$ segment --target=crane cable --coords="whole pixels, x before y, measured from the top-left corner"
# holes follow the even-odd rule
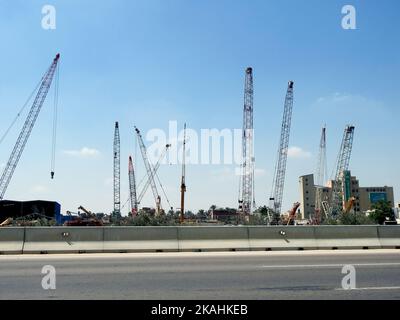
[[[59,65],[58,63],[57,67],[54,86],[55,90],[54,94],[53,119],[53,127],[52,140],[51,161],[51,179],[54,179],[55,169],[55,160],[56,146],[57,130],[58,110],[58,106],[59,84]]]
[[[39,87],[43,80],[43,76],[40,81],[38,83],[35,88],[29,96],[28,98],[13,120],[10,125],[0,139],[0,144],[4,141],[6,137],[19,118],[26,107],[31,100],[33,96],[38,90]]]

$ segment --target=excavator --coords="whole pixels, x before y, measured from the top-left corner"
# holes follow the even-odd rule
[[[353,207],[355,203],[356,199],[355,197],[351,197],[345,204],[345,207],[343,213],[346,214],[350,212]]]
[[[63,224],[66,226],[102,226],[103,224],[102,220],[97,219],[96,215],[82,206],[78,206],[78,210],[82,210],[85,214],[79,214],[79,217],[69,221],[67,221]]]
[[[285,221],[283,221],[284,225],[286,222],[286,225],[294,225],[294,221],[296,216],[297,209],[299,208],[300,204],[299,202],[295,202],[293,205],[292,209],[289,212],[289,214],[287,222]]]

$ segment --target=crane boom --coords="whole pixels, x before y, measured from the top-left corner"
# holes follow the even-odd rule
[[[113,214],[115,215],[119,215],[120,213],[120,143],[119,126],[118,122],[115,123],[114,140],[113,148],[114,156],[114,167],[113,165],[114,172],[113,176],[114,194],[114,209]]]
[[[332,199],[330,209],[330,214],[336,215],[342,211],[344,198],[343,195],[343,173],[348,170],[351,154],[353,144],[354,132],[355,127],[352,125],[346,125],[340,149],[337,160],[336,169],[334,178],[334,182],[332,188]]]
[[[135,129],[137,136],[142,156],[147,173],[154,198],[156,203],[156,208],[160,207],[160,198],[154,178],[154,175],[152,170],[151,165],[148,159],[146,148],[143,141],[140,131],[136,126]]]
[[[255,206],[254,193],[254,164],[253,141],[253,73],[252,68],[246,68],[245,77],[244,102],[243,117],[242,155],[242,172],[240,181],[239,210],[242,214],[247,215],[251,214],[252,210],[252,205]]]
[[[325,125],[322,129],[319,152],[316,175],[316,185],[315,208],[315,224],[319,224],[321,217],[321,212],[323,208],[321,203],[326,199],[323,199],[323,186],[325,183],[327,175],[326,149],[326,128]]]
[[[277,163],[275,169],[272,191],[270,199],[274,212],[273,222],[276,223],[279,219],[281,211],[282,202],[284,185],[285,179],[287,158],[289,142],[291,123],[293,103],[293,90],[294,82],[289,80],[285,100],[283,117],[281,130],[280,141],[278,150]]]
[[[185,177],[186,169],[186,165],[185,160],[186,154],[186,122],[184,125],[184,135],[183,146],[182,165],[181,185],[180,192],[181,190],[181,202],[180,219],[180,223],[183,223],[185,218],[184,219],[185,211],[185,198],[186,186],[185,181],[186,175]]]
[[[150,164],[151,170],[152,168],[151,176],[154,180],[154,176],[159,177],[155,175],[157,174],[157,171],[161,163],[161,162],[164,158],[168,149],[171,145],[169,144],[167,144],[163,152],[160,156],[157,162],[153,168]],[[138,199],[138,203],[140,203],[144,196],[151,182],[151,178],[149,177],[148,177],[144,186],[137,199]]]
[[[57,67],[60,56],[60,54],[57,54],[49,68],[43,77],[36,96],[16,143],[0,179],[0,200],[3,199],[5,193],[21,156],[31,133],[49,90]]]
[[[136,189],[136,184],[134,168],[132,158],[133,157],[129,156],[129,163],[128,168],[129,176],[129,180],[130,196],[132,215],[136,215],[138,211],[138,205]]]

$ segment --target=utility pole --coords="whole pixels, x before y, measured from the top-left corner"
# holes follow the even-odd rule
[[[114,171],[114,181],[113,179],[114,185],[114,208],[113,215],[118,216],[120,215],[120,143],[119,126],[118,122],[115,122],[114,141],[113,147],[114,157],[114,167],[113,165]]]
[[[283,117],[277,159],[274,176],[272,191],[270,199],[270,203],[272,203],[273,213],[272,223],[277,224],[280,218],[283,194],[286,170],[287,157],[288,151],[291,123],[293,104],[293,89],[294,83],[293,81],[289,81],[285,100]]]
[[[239,211],[243,215],[247,216],[251,214],[253,205],[255,207],[254,190],[254,165],[253,136],[254,132],[253,127],[253,70],[249,66],[245,72],[244,104],[243,113],[243,123],[242,146],[242,169],[239,186]]]
[[[49,90],[60,58],[60,54],[57,54],[54,59],[48,70],[44,75],[41,81],[41,83],[31,108],[21,131],[0,179],[0,200],[2,200],[18,163],[29,138],[37,118],[43,105]],[[54,178],[54,171],[52,171],[51,178]]]
[[[181,189],[181,206],[180,219],[180,223],[183,223],[185,218],[184,219],[185,201],[185,194],[186,190],[185,177],[185,161],[186,141],[186,122],[184,125],[184,134],[183,147],[182,166],[181,185],[180,191]]]

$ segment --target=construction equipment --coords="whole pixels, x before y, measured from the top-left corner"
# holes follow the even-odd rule
[[[356,198],[354,197],[352,197],[346,202],[345,207],[343,213],[346,214],[350,212],[354,206],[355,202],[356,202]]]
[[[252,68],[248,67],[245,72],[244,104],[243,113],[243,119],[242,152],[242,169],[239,186],[239,212],[244,215],[250,215],[255,206],[254,187],[254,163],[255,161],[253,147],[253,137],[254,133],[253,128],[253,72]]]
[[[102,226],[103,222],[99,219],[97,218],[95,213],[94,213],[82,206],[80,206],[77,208],[85,213],[83,214],[82,214],[78,212],[79,217],[74,217],[74,219],[65,222],[64,225],[67,226]],[[71,212],[67,210],[67,214],[71,216]]]
[[[289,217],[287,222],[287,226],[288,225],[294,224],[294,221],[296,217],[297,209],[299,208],[300,204],[301,203],[297,202],[295,203],[294,203],[292,208],[289,213]]]
[[[277,224],[280,218],[283,194],[285,178],[290,133],[293,103],[293,90],[294,82],[289,80],[284,106],[284,110],[281,131],[280,139],[277,157],[277,161],[275,169],[273,182],[270,199],[270,206],[273,210],[273,214],[271,224]]]
[[[323,197],[323,187],[326,181],[327,175],[326,147],[326,127],[324,126],[322,130],[321,138],[319,148],[319,153],[316,173],[315,176],[315,186],[316,190],[315,199],[315,215],[313,224],[319,225],[321,220],[321,211],[323,210],[323,206],[322,202],[328,200]],[[326,216],[326,211],[324,211],[324,212]]]
[[[134,168],[132,158],[133,157],[129,156],[129,163],[128,167],[129,179],[129,189],[130,193],[131,209],[131,215],[134,216],[137,214],[138,210],[138,205],[136,189],[136,184]]]
[[[8,218],[1,223],[0,222],[0,227],[4,227],[8,225],[12,224],[13,220],[14,219],[10,217]]]
[[[114,208],[113,215],[120,215],[120,143],[119,126],[118,122],[115,122],[114,139],[113,149],[114,159],[114,164],[113,166],[114,170],[113,175],[114,197]]]
[[[186,153],[185,155],[186,149],[186,122],[184,125],[184,135],[183,146],[182,165],[181,185],[180,192],[181,190],[181,202],[180,219],[180,223],[183,223],[185,218],[184,216],[185,214],[185,194],[186,190],[185,177],[185,161]]]
[[[155,175],[151,165],[148,159],[146,148],[143,141],[140,131],[137,127],[134,127],[136,132],[142,156],[147,173],[149,181],[152,191],[156,205],[156,215],[160,214],[161,206],[161,198],[158,192],[156,184],[154,179],[154,175]],[[141,199],[139,196],[139,203]]]
[[[339,214],[343,209],[345,200],[343,194],[343,176],[344,172],[348,170],[351,153],[353,144],[354,132],[355,127],[352,125],[346,125],[340,149],[338,156],[336,165],[336,169],[332,189],[331,201],[329,213],[335,216]]]
[[[144,186],[143,187],[137,199],[139,205],[140,204],[150,184],[152,179],[154,180],[154,176],[156,176],[157,180],[158,178],[157,172],[159,168],[162,161],[166,155],[167,152],[171,145],[169,144],[168,143],[165,147],[165,148],[161,154],[156,164],[153,167],[150,163],[151,173],[151,175],[146,177],[148,178],[147,179]]]
[[[31,108],[15,145],[1,177],[0,180],[0,200],[3,199],[5,193],[21,156],[26,145],[38,116],[43,105],[51,85],[54,75],[56,71],[60,56],[60,54],[57,54],[49,68],[42,78],[40,86]],[[54,175],[54,171],[52,171],[52,178]]]

